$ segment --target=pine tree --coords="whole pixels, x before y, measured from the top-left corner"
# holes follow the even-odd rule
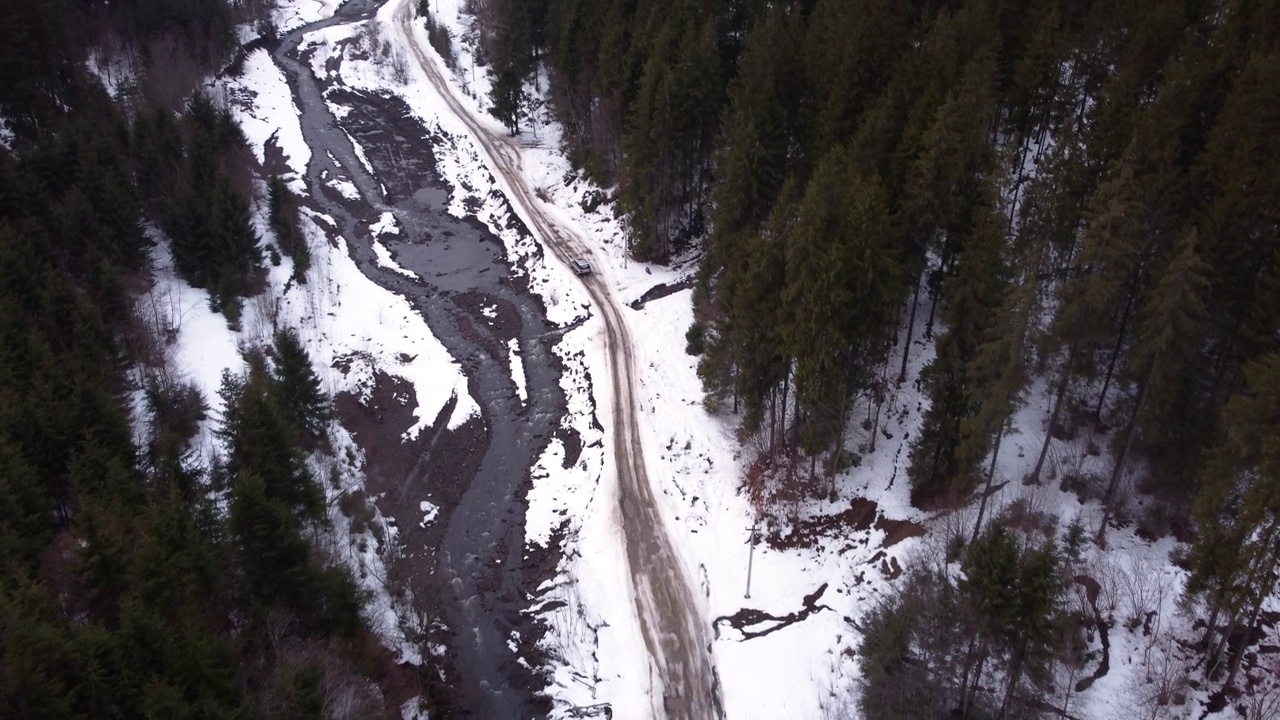
[[[702,235],[712,144],[724,98],[721,62],[712,19],[699,17],[689,8],[666,15],[645,64],[623,142],[623,163],[620,199],[630,218],[632,252],[638,259],[665,261],[677,242]]]
[[[795,358],[796,400],[804,418],[804,448],[811,458],[834,441],[840,454],[848,400],[855,391],[867,387],[871,373],[886,351],[890,325],[904,294],[896,249],[892,245],[888,204],[878,179],[858,177],[846,152],[836,152],[825,157],[807,188],[794,225],[789,231],[786,250],[786,285],[782,296],[786,315],[783,335],[789,354]]]
[[[703,274],[713,276],[732,261],[742,235],[754,233],[769,216],[774,201],[781,189],[787,175],[788,153],[791,141],[782,94],[785,90],[778,65],[786,61],[779,56],[788,52],[791,32],[786,17],[779,11],[774,13],[749,36],[738,74],[729,87],[730,106],[726,114],[724,137],[717,159],[717,181],[712,193],[713,232],[708,242],[710,256],[703,266]]]
[[[262,484],[268,498],[282,503],[284,507],[306,519],[319,520],[323,515],[323,495],[299,456],[296,444],[298,434],[276,401],[272,386],[259,359],[251,360],[249,373],[243,377],[224,371],[220,393],[224,404],[223,424],[218,433],[227,446],[227,470],[235,477],[251,471]]]
[[[1004,296],[1008,280],[1002,257],[1004,246],[1004,224],[1002,215],[992,207],[978,207],[974,226],[964,241],[954,272],[944,283],[945,306],[943,312],[945,331],[937,340],[936,357],[922,374],[931,399],[923,426],[911,447],[911,473],[914,503],[929,503],[946,491],[967,492],[979,476],[978,465],[986,455],[995,429],[994,418],[989,426],[976,428],[971,425],[981,408],[983,394],[990,389],[982,383],[974,365]]]
[[[929,255],[938,255],[944,269],[956,252],[959,238],[978,198],[973,189],[982,185],[977,180],[990,160],[985,138],[992,111],[992,101],[989,90],[990,55],[984,52],[969,65],[963,85],[934,110],[927,94],[920,102],[932,115],[928,125],[919,137],[919,151],[909,162],[899,200],[907,250],[905,260],[909,271],[916,280],[916,297]],[[904,381],[916,315],[913,302],[898,382]],[[899,154],[912,152],[914,147],[908,139],[899,148]],[[941,288],[932,287],[935,308]],[[933,314],[931,310],[928,326],[931,333]]]
[[[1180,237],[1176,253],[1162,272],[1155,288],[1143,307],[1129,371],[1137,381],[1137,396],[1127,426],[1117,441],[1121,443],[1103,500],[1104,511],[1098,534],[1101,543],[1104,539],[1118,484],[1137,434],[1145,431],[1150,436],[1179,421],[1165,415],[1176,407],[1187,390],[1187,374],[1194,361],[1207,318],[1206,300],[1209,268],[1198,256],[1194,230]],[[1176,452],[1177,448],[1165,446],[1167,451]]]
[[[1005,691],[999,702],[997,716],[1004,716],[1024,677],[1032,677],[1044,686],[1050,679],[1045,674],[1046,663],[1052,659],[1054,646],[1060,636],[1066,587],[1059,569],[1060,556],[1053,540],[1038,542],[1027,540],[1021,543],[999,522],[989,527],[967,550],[962,562],[963,578],[959,584],[962,617],[966,618],[971,634],[962,669],[959,706],[962,715],[975,706],[984,663],[989,659],[1001,664],[1005,680]]]
[[[271,488],[255,471],[247,470],[237,474],[233,485],[229,529],[237,546],[251,591],[265,603],[293,600],[309,590],[310,546],[302,534],[302,525],[288,501]]]
[[[524,116],[527,100],[524,88],[525,81],[533,69],[533,43],[530,12],[527,0],[496,0],[497,27],[494,32],[491,68],[493,78],[491,95],[493,115],[503,123],[513,135],[519,132],[520,123]]]
[[[1262,602],[1274,593],[1277,572],[1280,567],[1280,515],[1276,512],[1280,498],[1280,354],[1271,354],[1246,367],[1247,390],[1236,396],[1224,408],[1223,436],[1209,453],[1200,476],[1201,487],[1193,508],[1198,534],[1192,546],[1187,594],[1207,603],[1208,615],[1204,639],[1211,662],[1220,654],[1235,629],[1247,630],[1245,637],[1254,637]],[[1233,677],[1244,648],[1238,649],[1231,664]]]
[[[294,264],[293,279],[300,283],[305,283],[307,273],[311,264],[310,250],[305,236],[299,227],[297,199],[279,176],[272,176],[268,184],[269,220],[280,250],[292,259]]]
[[[319,377],[314,370],[309,356],[294,329],[287,328],[276,333],[274,339],[274,359],[272,375],[274,380],[273,394],[276,398],[285,417],[299,432],[312,436],[319,436],[327,426],[331,416],[330,399],[322,389]]]
[[[860,118],[885,77],[889,75],[912,40],[909,6],[889,0],[819,0],[812,11],[807,49],[808,76],[812,79],[815,95],[815,149],[820,153],[850,139]]]
[[[1225,397],[1240,379],[1239,367],[1276,349],[1277,341],[1274,330],[1275,278],[1280,260],[1280,242],[1273,231],[1279,221],[1280,181],[1272,163],[1280,149],[1276,133],[1266,130],[1280,120],[1280,101],[1275,84],[1280,81],[1280,52],[1272,51],[1252,53],[1236,80],[1208,137],[1198,170],[1206,195],[1211,196],[1199,233],[1204,258],[1212,267],[1213,299],[1211,310],[1215,327],[1221,332],[1223,345],[1216,374],[1216,395]]]

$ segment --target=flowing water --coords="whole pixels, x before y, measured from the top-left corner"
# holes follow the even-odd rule
[[[453,678],[464,712],[483,719],[525,718],[538,716],[531,673],[519,664],[511,639],[528,606],[523,534],[525,506],[518,493],[530,467],[564,413],[565,402],[559,383],[560,366],[549,344],[554,333],[539,302],[513,282],[501,242],[475,220],[454,218],[445,210],[452,189],[439,178],[428,130],[410,116],[402,100],[322,87],[299,55],[298,46],[306,32],[371,18],[379,3],[372,0],[350,0],[332,17],[284,35],[273,56],[285,72],[301,114],[302,131],[312,153],[305,182],[315,203],[334,220],[360,270],[377,284],[407,298],[467,374],[470,392],[481,408],[487,442],[474,476],[448,519],[438,557],[449,587],[445,616],[452,632]],[[377,265],[368,226],[389,210],[402,228],[401,236],[384,236],[381,241],[393,250],[400,265],[420,276],[418,281]],[[527,383],[528,400],[522,403],[506,364],[507,339],[517,337]],[[476,304],[514,309],[515,323],[504,323],[504,336],[484,322],[475,322]],[[325,184],[335,174],[350,180],[360,192],[360,201],[346,199]],[[323,101],[328,89],[329,99],[352,110],[339,121]],[[373,169],[371,174],[358,159],[350,138],[360,143]]]

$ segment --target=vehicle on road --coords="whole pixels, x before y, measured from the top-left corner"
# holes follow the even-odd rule
[[[578,276],[584,276],[592,273],[592,268],[589,262],[582,258],[576,258],[570,261],[570,264],[573,270]]]

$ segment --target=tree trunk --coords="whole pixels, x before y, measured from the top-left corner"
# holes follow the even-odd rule
[[[931,289],[930,292],[931,303],[929,315],[926,325],[925,338],[932,339],[938,301],[942,290],[940,282],[938,287]]]
[[[1011,670],[1005,695],[1003,699],[997,715],[997,720],[1003,720],[1006,716],[1009,703],[1020,680],[1025,657],[1027,641],[1024,637],[1019,654]]]
[[[975,543],[979,536],[990,494],[997,460],[1005,426],[1002,424],[996,436],[991,462],[986,475],[985,484],[980,503],[979,509],[970,543]]]
[[[1233,614],[1227,625],[1226,630],[1214,646],[1209,656],[1213,661],[1211,666],[1206,666],[1206,678],[1211,679],[1221,665],[1222,659],[1222,653],[1226,650],[1229,638],[1234,633],[1238,618]]]
[[[1225,589],[1219,589],[1214,595],[1212,603],[1208,617],[1204,634],[1200,643],[1206,652],[1206,654],[1212,642],[1217,623],[1224,601]]]
[[[875,404],[875,412],[872,420],[871,435],[869,445],[869,452],[874,453],[876,449],[879,430],[879,419],[885,400],[883,398]]]
[[[1043,467],[1052,438],[1052,433],[1060,415],[1066,391],[1071,375],[1071,371],[1074,365],[1078,345],[1073,344],[1068,354],[1067,360],[1063,368],[1059,384],[1055,392],[1055,398],[1044,441],[1032,474],[1025,484],[1039,484]]]
[[[1270,594],[1259,592],[1256,597],[1245,630],[1245,640],[1233,655],[1230,664],[1227,677],[1223,684],[1223,688],[1229,688],[1233,683],[1239,671],[1243,656],[1244,656],[1248,638],[1252,637],[1257,628],[1257,623],[1261,607],[1264,601]]]
[[[1272,523],[1265,528],[1260,545],[1263,549],[1260,557],[1256,557],[1249,565],[1249,571],[1242,585],[1248,591],[1255,586],[1253,605],[1246,628],[1246,638],[1251,636],[1256,629],[1257,619],[1260,612],[1261,604],[1272,594],[1265,588],[1274,587],[1276,556],[1280,548],[1273,547],[1280,524]],[[1232,657],[1227,678],[1222,687],[1230,687],[1238,671],[1245,647],[1243,644]],[[1227,645],[1236,623],[1232,622],[1232,631],[1223,636],[1222,643]]]
[[[906,339],[904,347],[900,371],[898,379],[899,384],[905,382],[910,349],[913,338],[914,324],[915,323],[920,289],[922,273],[917,275],[914,286],[912,303],[910,311]]]
[[[773,448],[777,447],[778,399],[778,387],[774,386],[769,389],[769,456],[773,456]]]
[[[789,448],[789,444],[787,436],[788,430],[787,426],[790,372],[789,366],[784,378],[781,402],[780,423],[780,433],[784,449]]]
[[[1121,317],[1115,345],[1110,357],[1104,381],[1094,413],[1095,420],[1101,422],[1101,414],[1104,408],[1105,401],[1128,328],[1130,315],[1137,295],[1137,278],[1136,273],[1131,282],[1131,288]]]
[[[977,651],[976,633],[970,637],[964,660],[960,682],[958,702],[958,711],[961,718],[966,716],[968,708],[968,688],[971,674],[973,669]]]
[[[834,449],[828,474],[829,490],[829,499],[834,502],[836,495],[835,478],[842,454],[844,437],[846,429],[847,415],[847,403],[849,395],[849,386],[848,372],[842,384],[837,430]]]
[[[1103,500],[1103,514],[1096,539],[1096,543],[1101,547],[1105,547],[1106,528],[1112,512],[1113,496],[1124,467],[1127,456],[1132,446],[1134,432],[1137,420],[1141,413],[1146,396],[1149,382],[1155,367],[1155,360],[1148,368],[1142,381],[1135,408],[1127,424],[1125,432],[1125,441],[1114,467]]]
[[[963,705],[962,717],[967,719],[969,711],[975,700],[979,687],[982,672],[987,656],[985,653],[978,658],[977,666],[971,679],[971,685]]]

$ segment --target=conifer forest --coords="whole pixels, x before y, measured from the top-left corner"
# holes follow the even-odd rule
[[[5,0],[0,8],[0,107],[13,135],[11,151],[0,151],[0,566],[0,715],[9,718],[316,717],[339,696],[350,717],[372,717],[381,709],[375,683],[383,654],[361,621],[361,596],[345,569],[328,563],[311,538],[323,527],[324,497],[303,455],[322,443],[329,403],[295,334],[282,328],[272,346],[251,349],[246,374],[223,376],[225,412],[216,425],[224,460],[211,468],[196,463],[189,441],[208,412],[207,399],[175,370],[164,328],[146,322],[134,303],[149,281],[149,251],[160,228],[183,278],[210,292],[211,304],[234,326],[245,298],[260,289],[264,258],[250,220],[247,149],[237,123],[196,90],[199,78],[217,71],[235,52],[234,24],[267,17],[267,4],[218,0],[54,1]],[[86,49],[108,43],[142,70],[137,98],[114,103],[83,68]],[[287,227],[295,210],[281,189],[272,188],[272,221]],[[141,428],[132,428],[128,397],[142,393]]]
[[[751,501],[783,518],[802,499],[836,497],[836,480],[887,439],[894,388],[914,383],[924,421],[903,452],[911,505],[945,526],[943,556],[907,562],[887,593],[855,623],[859,680],[835,718],[1074,718],[1062,701],[1107,673],[1085,652],[1114,625],[1078,560],[1120,527],[1176,544],[1194,636],[1179,639],[1195,673],[1164,688],[1158,717],[1177,717],[1178,693],[1205,690],[1215,717],[1280,718],[1280,269],[1280,0],[469,0],[495,117],[514,134],[529,126],[538,92],[563,133],[561,150],[624,220],[631,261],[688,267],[693,282],[694,324],[671,328],[696,356],[702,406],[738,431]],[[9,134],[0,161],[0,718],[400,717],[386,688],[414,683],[426,697],[447,698],[448,674],[399,666],[366,622],[366,595],[322,539],[330,532],[322,473],[334,408],[296,331],[281,326],[263,346],[242,348],[246,371],[222,375],[220,414],[174,366],[165,332],[137,310],[152,277],[153,247],[164,243],[176,270],[234,329],[283,254],[302,285],[313,260],[299,223],[301,198],[259,166],[232,114],[201,89],[243,55],[235,28],[253,26],[272,39],[274,0],[0,0],[0,113]],[[1004,485],[1057,486],[1102,509],[1100,523],[997,510],[987,502]],[[85,66],[106,47],[137,70],[129,96],[110,97]],[[997,460],[1028,421],[1046,429],[1021,478],[1001,477]],[[1107,471],[1074,474],[1057,461],[1064,445],[1085,437]],[[197,463],[191,442],[202,422],[214,421],[218,462]],[[451,37],[417,2],[438,53],[452,63]],[[463,717],[441,701],[429,717]],[[259,236],[255,207],[275,238]]]
[[[1105,508],[1101,528],[1072,527],[1071,542],[1016,540],[981,509],[951,546],[964,580],[921,566],[866,623],[862,712],[868,717],[1010,717],[1053,713],[1033,701],[1092,619],[1067,617],[1068,567],[1081,542],[1105,544],[1123,493],[1140,493],[1155,510],[1141,520],[1151,537],[1173,536],[1189,544],[1187,601],[1196,609],[1206,679],[1213,687],[1237,688],[1247,644],[1273,623],[1280,555],[1280,129],[1280,5],[1264,0],[1195,0],[900,2],[889,0],[638,0],[490,0],[493,72],[519,75],[544,60],[570,158],[602,185],[615,187],[635,257],[660,261],[697,256],[696,323],[687,331],[711,409],[740,413],[741,431],[759,450],[754,470],[777,484],[773,497],[824,493],[837,472],[858,460],[842,442],[850,423],[862,423],[874,442],[889,387],[904,381],[916,337],[931,340],[935,351],[919,380],[928,402],[922,431],[909,441],[912,504],[938,512],[989,496],[1001,444],[1030,392],[1050,393],[1049,431],[1025,484],[1061,482]],[[1114,467],[1101,477],[1049,478],[1046,457],[1088,427],[1108,439]],[[517,129],[519,102],[494,97],[495,113]],[[1002,688],[978,680],[998,664]],[[518,85],[494,83],[495,96]]]

